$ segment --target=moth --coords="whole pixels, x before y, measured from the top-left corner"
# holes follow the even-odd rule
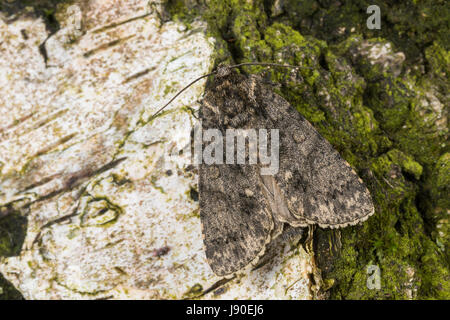
[[[375,212],[369,191],[353,169],[301,114],[283,98],[277,94],[257,75],[246,76],[235,71],[234,66],[219,65],[215,72],[202,77],[214,75],[214,79],[207,84],[205,93],[201,102],[200,115],[202,132],[211,131],[217,133],[215,144],[234,148],[232,152],[237,152],[237,140],[226,141],[228,131],[248,132],[252,130],[277,130],[278,134],[278,171],[269,174],[263,170],[265,165],[260,162],[250,161],[252,154],[250,144],[246,148],[241,163],[199,162],[199,200],[202,229],[207,260],[214,273],[219,276],[230,276],[250,265],[255,265],[270,243],[278,237],[286,227],[306,227],[310,225],[317,225],[323,228],[340,228],[361,223]],[[207,145],[203,140],[203,148]]]

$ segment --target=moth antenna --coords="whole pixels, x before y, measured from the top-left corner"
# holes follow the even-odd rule
[[[298,66],[282,64],[273,63],[259,62],[245,62],[243,63],[242,63],[230,66],[229,68],[235,68],[243,66],[252,65],[266,66],[281,67],[292,68],[296,68],[313,69],[312,67]]]
[[[210,73],[199,77],[194,80],[182,89],[176,94],[163,106],[154,113],[150,118],[151,119],[155,118],[158,114],[162,111],[172,102],[183,92],[198,81],[206,77],[208,77],[216,73],[216,71],[214,71]]]
[[[155,118],[160,112],[161,112],[171,103],[182,93],[187,89],[198,81],[204,78],[208,77],[212,75],[217,74],[217,68],[213,71],[205,75],[201,76],[197,78],[191,82],[177,93],[163,106],[154,113],[150,118],[151,119]],[[243,63],[237,64],[229,66],[227,66],[228,69],[232,69],[237,68],[243,66],[255,65],[264,66],[280,67],[293,68],[299,68],[314,69],[310,67],[297,66],[273,63],[257,62],[245,62]]]

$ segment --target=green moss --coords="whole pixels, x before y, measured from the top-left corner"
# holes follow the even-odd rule
[[[283,14],[277,16],[275,20],[291,25],[305,35],[313,35],[320,39],[335,43],[343,41],[355,33],[360,32],[366,39],[380,37],[387,40],[404,49],[405,54],[413,61],[418,61],[423,47],[433,41],[437,42],[447,50],[449,49],[449,43],[447,39],[450,16],[450,9],[445,0],[432,0],[416,1],[412,0],[394,1],[368,0],[350,0],[343,2],[330,1],[288,0],[284,6],[285,10]],[[381,29],[370,30],[366,26],[366,21],[368,17],[366,10],[369,5],[379,5],[381,13]]]
[[[80,226],[85,227],[108,227],[115,223],[123,212],[122,208],[114,204],[106,197],[91,197],[87,202],[86,206],[83,211],[80,215]]]
[[[203,291],[203,288],[201,284],[196,284],[190,288],[189,289],[188,291],[183,294],[183,298],[186,299],[193,299],[201,295]]]
[[[216,38],[216,60],[230,62],[263,61],[305,66],[297,71],[250,67],[240,70],[246,73],[269,73],[271,80],[279,85],[274,89],[282,95],[317,128],[320,132],[360,174],[371,192],[376,209],[375,215],[362,225],[343,229],[340,233],[338,249],[331,259],[317,259],[327,261],[321,268],[325,279],[334,284],[330,291],[332,298],[376,299],[437,298],[449,297],[448,223],[448,182],[449,160],[446,139],[448,132],[445,120],[445,106],[449,105],[448,90],[449,62],[448,43],[445,39],[450,15],[441,14],[435,15],[437,11],[448,12],[449,7],[444,5],[444,1],[399,1],[394,3],[378,1],[348,1],[344,3],[316,1],[284,1],[284,8],[276,7],[273,1],[258,1],[209,1],[207,5],[189,5],[177,0],[171,11],[191,17],[199,15],[208,22],[209,34]],[[382,15],[382,30],[370,30],[366,28],[366,8],[372,4],[380,5]],[[367,287],[367,267],[371,264],[379,266],[381,273],[381,290],[372,290]],[[419,60],[420,55],[426,58],[425,63]],[[317,234],[329,232],[320,229]]]
[[[441,78],[442,77],[448,81],[450,76],[449,72],[450,64],[450,55],[449,51],[444,49],[438,42],[434,42],[433,44],[425,49],[425,56],[427,60],[430,65],[430,70],[434,76]]]
[[[20,300],[24,299],[20,292],[16,289],[15,289],[13,285],[8,281],[0,274],[0,300]]]
[[[430,240],[422,215],[416,207],[415,201],[419,188],[402,174],[408,170],[417,180],[420,176],[421,166],[398,150],[394,149],[372,161],[371,170],[377,189],[371,188],[373,198],[377,208],[377,213],[364,226],[346,229],[342,231],[342,251],[332,272],[328,273],[327,277],[334,277],[340,281],[339,285],[332,289],[332,297],[350,299],[401,299],[422,297],[433,298],[445,298],[448,294],[449,277],[445,256],[438,251],[438,246]],[[381,290],[368,289],[366,282],[368,276],[364,267],[367,263],[379,266],[381,270]],[[424,260],[432,262],[424,266]]]
[[[435,166],[433,176],[435,183],[433,190],[433,195],[444,200],[443,206],[446,206],[450,204],[450,200],[447,196],[449,195],[450,183],[450,153],[445,153],[440,157]]]
[[[423,168],[420,164],[413,160],[413,158],[404,154],[400,151],[396,149],[395,149],[388,151],[388,156],[390,160],[397,164],[399,164],[403,171],[412,175],[418,180],[422,174],[423,170]]]
[[[421,257],[423,282],[422,289],[423,294],[427,297],[435,299],[443,299],[447,300],[450,299],[450,274],[449,269],[444,262],[443,259],[442,253],[437,250],[435,243],[426,240],[425,245],[425,254]]]
[[[8,257],[15,256],[19,254],[22,247],[23,242],[25,238],[27,226],[27,218],[21,215],[17,212],[13,212],[6,216],[7,217],[0,218],[0,257]]]
[[[392,77],[388,77],[371,85],[366,93],[369,107],[376,113],[385,130],[392,132],[402,127],[406,122],[410,115],[409,105],[411,101],[411,93],[406,86],[402,84],[400,80]]]
[[[428,178],[425,185],[424,195],[421,199],[423,211],[425,212],[426,218],[432,225],[436,225],[436,228],[431,230],[432,241],[434,241],[440,250],[445,256],[447,261],[450,261],[450,223],[448,215],[450,204],[450,200],[449,196],[450,192],[450,153],[445,153],[440,157]]]

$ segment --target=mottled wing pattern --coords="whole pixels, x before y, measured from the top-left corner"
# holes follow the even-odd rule
[[[271,214],[266,203],[260,201],[262,197],[261,190],[255,189],[256,171],[248,166],[228,165],[200,165],[200,212],[207,260],[215,274],[222,276],[228,275],[240,270],[250,264],[254,264],[264,252],[266,244],[270,242],[270,237],[274,224]]]
[[[308,224],[316,224],[322,227],[338,228],[356,224],[366,220],[374,211],[372,200],[369,192],[363,182],[351,167],[332,146],[327,140],[322,137],[312,125],[285,100],[260,82],[255,75],[246,80],[256,84],[254,90],[258,105],[265,110],[267,117],[270,118],[275,128],[280,128],[280,168],[274,178],[291,214],[289,218],[280,218],[293,226],[304,226]]]
[[[199,193],[200,211],[207,261],[216,275],[223,276],[230,275],[242,269],[250,264],[255,264],[260,256],[264,253],[266,244],[271,241],[271,233],[275,225],[268,203],[264,197],[260,181],[258,165],[216,164],[209,165],[202,163],[199,168]],[[225,127],[224,123],[226,104],[233,105],[241,103],[240,90],[234,90],[234,86],[221,79],[217,79],[210,88],[202,102],[200,114],[203,130],[210,128],[219,129],[225,138]]]

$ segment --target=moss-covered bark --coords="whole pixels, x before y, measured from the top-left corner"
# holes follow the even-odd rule
[[[447,138],[449,55],[446,39],[449,17],[449,6],[443,1],[348,1],[344,3],[332,1],[232,1],[210,1],[202,2],[176,0],[169,1],[167,7],[173,19],[181,19],[188,23],[199,16],[208,21],[211,35],[217,39],[217,61],[262,61],[293,64],[308,67],[293,75],[286,71],[278,71],[271,74],[272,81],[278,84],[277,90],[315,126],[357,170],[371,191],[376,207],[376,215],[360,226],[348,228],[341,231],[316,230],[316,247],[319,266],[326,283],[333,284],[327,296],[338,299],[363,299],[450,298],[450,283],[448,251],[449,165]],[[382,15],[382,30],[366,29],[366,8],[371,4],[379,4]],[[367,287],[367,265],[378,265],[381,271],[381,290],[372,290]],[[268,72],[260,67],[250,67],[242,72]]]

